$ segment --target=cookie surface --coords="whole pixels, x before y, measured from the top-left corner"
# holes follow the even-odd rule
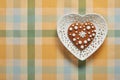
[[[96,34],[96,29],[94,25],[95,24],[93,24],[90,22],[80,23],[76,22],[72,24],[71,24],[68,29],[68,36],[71,41],[79,50],[83,50],[87,47],[88,47],[91,42],[92,42]]]

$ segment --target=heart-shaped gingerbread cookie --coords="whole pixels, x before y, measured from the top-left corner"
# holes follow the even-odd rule
[[[105,38],[107,34],[107,25],[105,20],[102,16],[95,14],[88,14],[84,16],[83,16],[76,14],[69,14],[64,16],[58,21],[57,28],[58,38],[59,36],[60,40],[67,49],[76,57],[81,60],[84,60],[94,53],[101,45],[104,41]]]
[[[94,25],[90,22],[80,23],[76,22],[72,24],[71,24],[69,28],[68,29],[68,36],[71,41],[72,43],[73,41],[73,43],[78,49],[83,50],[87,47],[89,46],[89,45],[93,40],[96,34],[96,29]]]

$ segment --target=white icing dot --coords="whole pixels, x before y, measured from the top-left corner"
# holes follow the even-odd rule
[[[94,26],[91,27],[94,28]]]
[[[75,26],[74,29],[78,29],[78,26]]]
[[[80,37],[76,38],[79,39],[79,38]]]
[[[91,37],[92,37],[92,35],[88,36]]]
[[[76,41],[76,38],[73,38],[73,41]]]
[[[88,26],[86,27],[88,31],[91,27],[89,26]]]
[[[96,30],[93,31],[96,32]]]
[[[75,31],[75,33],[78,33],[78,31]]]
[[[78,23],[75,24],[78,25]]]
[[[84,24],[87,25],[87,23]]]
[[[83,30],[85,31],[87,29],[84,28]]]
[[[90,41],[90,38],[86,39],[89,41]]]
[[[77,34],[73,33],[72,36],[75,36]]]
[[[90,34],[90,32],[87,33]]]
[[[85,45],[87,42],[87,40],[84,40]]]
[[[84,47],[84,45],[81,45],[80,48],[83,49]]]
[[[72,29],[73,28],[69,28],[70,32]]]
[[[95,36],[94,32],[92,35]]]
[[[82,41],[78,41],[79,44],[82,44]]]
[[[81,25],[80,28],[82,28]]]

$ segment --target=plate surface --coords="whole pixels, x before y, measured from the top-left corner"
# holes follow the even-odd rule
[[[105,19],[101,16],[97,14],[88,14],[81,16],[83,15],[75,14],[69,14],[64,16],[58,21],[57,26],[57,33],[59,38],[62,43],[71,53],[72,54],[76,57],[81,60],[85,60],[86,59],[94,53],[103,43],[107,34],[107,25]],[[77,22],[82,23],[86,23],[84,22],[89,21],[95,25],[96,29],[96,33],[95,37],[89,46],[83,50],[79,50],[70,40],[67,34],[68,29],[71,24]]]

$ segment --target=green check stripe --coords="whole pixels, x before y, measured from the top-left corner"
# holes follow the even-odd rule
[[[80,14],[85,14],[86,12],[86,0],[79,0],[79,11],[78,9],[79,13]]]
[[[6,37],[6,32],[8,31],[4,30],[0,30],[0,37]],[[10,37],[11,37],[11,36],[10,35]]]
[[[78,80],[86,80],[86,61],[82,61],[78,60]],[[79,14],[85,14],[86,10],[86,0],[79,0],[79,9],[78,7],[79,11],[78,9]]]
[[[28,0],[28,28],[26,36],[27,34],[28,45],[27,43],[28,49],[28,60],[27,58],[28,62],[28,80],[35,80],[35,1],[33,0]],[[20,31],[18,31],[18,32],[22,32]],[[17,34],[17,30],[16,32]],[[18,36],[20,36],[19,34]]]
[[[27,31],[26,30],[15,30],[13,31],[13,30],[0,30],[0,37],[18,37],[19,38],[19,37],[27,37]],[[57,37],[57,33],[56,30],[35,30],[35,34],[33,35],[32,33],[34,32],[34,30],[31,30],[31,33],[29,33],[29,35],[30,37]],[[120,30],[110,30],[108,31],[108,35],[107,35],[108,37],[116,37],[117,38],[117,37],[120,37]],[[30,30],[29,30],[30,31]],[[32,31],[33,31],[33,32]]]

